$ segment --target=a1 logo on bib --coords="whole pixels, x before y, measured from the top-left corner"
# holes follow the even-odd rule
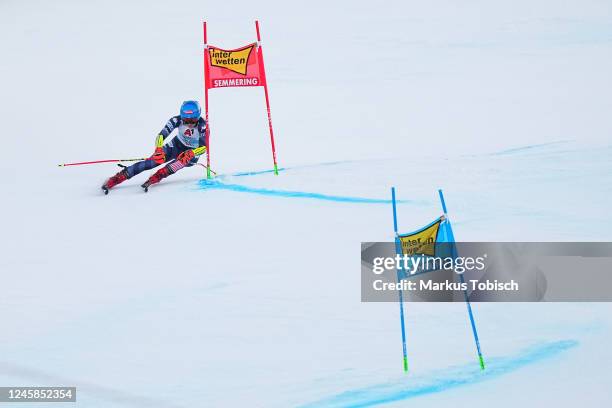
[[[224,68],[242,75],[247,75],[247,66],[251,53],[257,44],[252,44],[243,48],[235,50],[224,50],[217,48],[209,47],[210,66]]]

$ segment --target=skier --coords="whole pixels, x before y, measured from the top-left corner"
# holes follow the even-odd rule
[[[164,178],[176,172],[184,167],[190,167],[197,163],[199,156],[206,152],[206,122],[201,116],[201,109],[198,101],[185,101],[181,106],[179,115],[170,118],[156,139],[156,147],[153,155],[147,159],[126,167],[118,173],[107,180],[101,188],[106,195],[110,189],[128,179],[146,170],[152,169],[164,163],[169,163],[153,174],[141,187],[147,192],[150,186],[159,182]],[[178,127],[178,134],[164,146],[164,140]]]

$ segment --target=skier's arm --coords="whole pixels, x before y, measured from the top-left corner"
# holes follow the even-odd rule
[[[154,153],[150,158],[156,162],[154,163],[160,164],[165,162],[165,154],[163,149],[163,145],[164,141],[172,132],[178,125],[180,116],[175,116],[170,118],[164,127],[160,132],[156,138],[155,149]]]
[[[162,137],[164,141],[172,132],[178,125],[180,120],[180,116],[173,116],[175,117],[171,117],[163,128],[159,133]]]
[[[207,146],[206,143],[206,139],[207,125],[206,121],[202,118],[198,121],[198,130],[200,135],[199,146]]]

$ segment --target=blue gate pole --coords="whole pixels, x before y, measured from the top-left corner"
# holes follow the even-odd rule
[[[472,330],[475,342],[480,366],[483,371],[485,368],[484,360],[482,354],[478,335],[475,323],[471,306],[467,292],[467,290],[464,290],[464,297],[467,307]],[[457,257],[455,241],[450,222],[448,218],[447,209],[444,198],[443,193],[440,188],[438,191],[441,203],[446,221],[448,224],[449,239],[453,242],[453,252],[452,256]],[[459,274],[461,284],[463,285],[465,282],[463,274]]]
[[[403,295],[403,290],[400,289],[398,292],[399,296],[400,315],[401,329],[402,343],[403,355],[403,366],[404,372],[408,372],[408,365],[406,345],[405,325],[404,320]],[[397,215],[396,204],[395,187],[391,187],[392,197],[393,219],[394,226],[395,240],[396,254],[402,255],[401,243],[398,236]],[[400,272],[398,268],[397,273],[397,282],[400,283]]]

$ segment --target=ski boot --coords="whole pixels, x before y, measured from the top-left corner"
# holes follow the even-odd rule
[[[102,187],[101,187],[104,192],[105,195],[107,195],[110,189],[128,179],[129,177],[126,169],[123,169],[115,175],[111,177],[104,183]]]
[[[162,168],[155,173],[144,183],[141,186],[144,190],[145,193],[148,192],[149,187],[154,184],[159,183],[162,179],[166,177],[170,174],[169,170],[165,167]]]

